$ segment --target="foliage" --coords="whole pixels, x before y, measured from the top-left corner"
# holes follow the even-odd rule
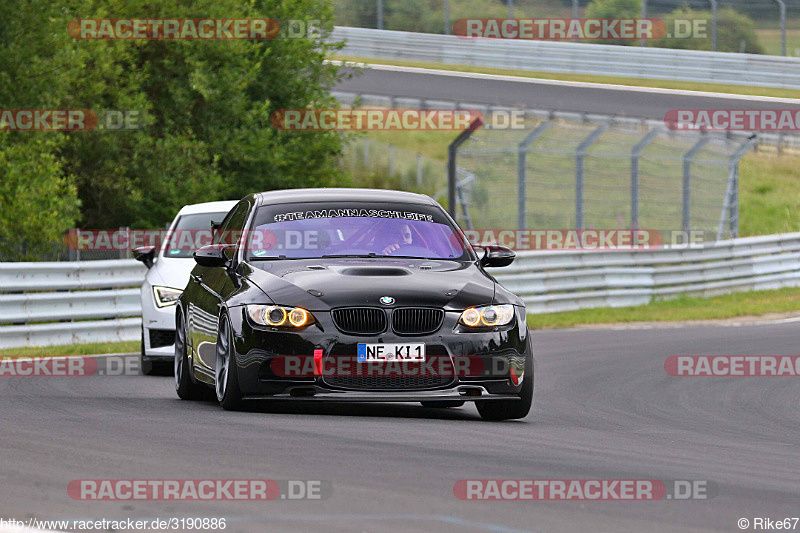
[[[754,26],[753,20],[730,7],[723,7],[718,10],[717,35],[717,51],[724,52],[742,52],[742,42],[744,42],[744,53],[763,54],[764,50],[759,41]],[[655,46],[667,48],[702,50],[712,51],[712,35],[711,12],[694,10],[687,8],[679,8],[663,18],[668,32],[675,27],[675,20],[704,21],[705,37],[688,39],[672,37],[666,37],[655,42]]]

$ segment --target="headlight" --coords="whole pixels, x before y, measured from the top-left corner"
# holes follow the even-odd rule
[[[271,305],[270,306],[260,305],[246,305],[247,312],[251,320],[257,324],[275,327],[290,327],[298,328],[306,326],[314,322],[314,317],[305,309],[297,307],[287,307]]]
[[[156,305],[160,308],[175,305],[182,293],[182,290],[167,287],[155,286],[153,288]]]
[[[513,320],[514,314],[514,305],[507,304],[503,305],[499,305],[465,309],[458,322],[469,327],[486,327],[501,326],[509,324]]]

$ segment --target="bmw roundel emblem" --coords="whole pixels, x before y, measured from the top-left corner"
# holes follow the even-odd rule
[[[394,303],[395,301],[396,300],[392,297],[388,296],[382,296],[379,301],[383,304],[386,305],[390,305]]]

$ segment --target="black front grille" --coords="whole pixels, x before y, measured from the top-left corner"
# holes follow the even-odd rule
[[[444,387],[452,383],[453,377],[428,376],[424,377],[416,376],[349,376],[347,377],[331,377],[324,379],[329,385],[345,389],[373,391],[429,390]]]
[[[170,346],[174,344],[175,334],[175,330],[149,329],[150,345],[151,348],[156,348]]]
[[[375,308],[341,308],[343,309],[333,309],[332,314],[333,321],[337,328],[344,333],[360,335],[364,334],[369,335],[377,334],[385,331],[387,327],[387,318],[384,310]]]
[[[347,370],[342,372],[333,371],[331,375],[325,375],[323,379],[329,386],[345,389],[367,391],[403,391],[428,390],[448,387],[453,384],[455,380],[453,367],[448,355],[434,356],[429,355],[427,364],[408,362],[401,365],[389,363],[372,362],[367,364],[358,362],[351,356],[331,356],[337,361],[330,361],[326,368]]]
[[[392,320],[392,327],[394,331],[399,334],[429,334],[435,332],[441,327],[445,313],[440,309],[418,308],[400,308],[393,311]]]

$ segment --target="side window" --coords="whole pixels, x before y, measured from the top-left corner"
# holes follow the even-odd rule
[[[214,236],[214,243],[231,244],[236,244],[242,236],[243,227],[249,213],[250,204],[246,201],[241,201],[227,215],[221,224],[219,229]]]

